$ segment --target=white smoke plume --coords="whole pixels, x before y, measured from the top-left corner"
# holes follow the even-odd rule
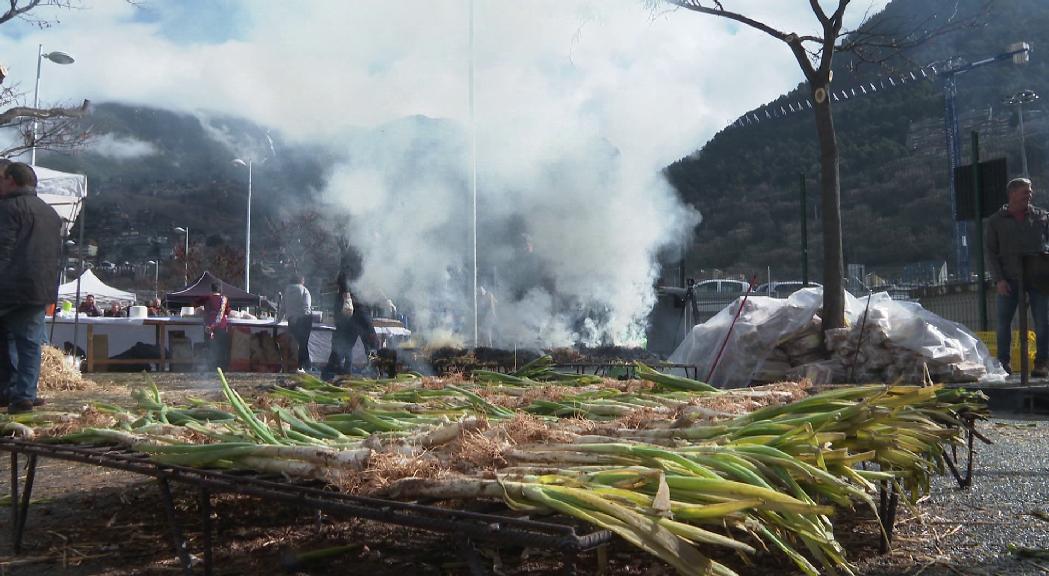
[[[87,145],[87,149],[94,154],[117,160],[132,160],[154,155],[158,153],[157,147],[152,143],[128,136],[124,136],[108,133],[91,139]]]
[[[654,300],[653,285],[658,273],[656,254],[660,248],[683,241],[700,219],[698,213],[680,203],[655,166],[627,156],[601,136],[577,124],[567,129],[551,125],[546,133],[531,126],[529,138],[540,144],[526,157],[515,147],[486,141],[478,165],[478,242],[479,282],[494,299],[480,298],[480,344],[500,346],[559,346],[576,342],[638,344],[644,337],[645,320]],[[454,334],[467,343],[473,340],[472,266],[469,134],[457,123],[416,117],[386,125],[367,136],[358,137],[348,146],[347,159],[334,170],[328,182],[327,199],[345,208],[352,217],[347,228],[351,242],[363,253],[363,275],[356,283],[367,299],[379,300],[384,294],[413,312],[414,327],[426,333]],[[523,136],[511,123],[494,130],[510,142]]]

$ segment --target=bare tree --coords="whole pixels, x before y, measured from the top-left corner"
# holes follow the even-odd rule
[[[791,51],[803,72],[810,89],[820,147],[821,197],[824,273],[823,284],[823,326],[824,330],[844,327],[844,272],[840,202],[839,153],[831,108],[830,87],[833,59],[837,42],[842,33],[844,14],[851,0],[838,0],[836,9],[828,14],[817,0],[809,0],[810,7],[819,22],[822,33],[817,35],[801,35],[791,32],[785,32],[743,14],[725,9],[722,2],[717,0],[663,0],[669,3],[692,11],[735,21],[765,33],[785,43]]]
[[[809,88],[816,124],[820,153],[820,173],[824,274],[823,329],[844,327],[844,273],[840,201],[839,152],[832,112],[831,84],[833,59],[836,53],[849,52],[853,55],[853,63],[875,63],[883,66],[902,51],[926,41],[932,37],[974,24],[977,18],[959,19],[953,15],[935,26],[929,26],[937,19],[935,15],[903,30],[883,22],[870,26],[861,25],[852,30],[843,30],[844,16],[852,0],[836,0],[836,8],[829,12],[823,8],[820,0],[809,0],[808,4],[818,23],[819,34],[805,35],[783,31],[742,13],[724,8],[731,0],[661,0],[691,11],[735,21],[764,33],[786,44],[802,70]],[[984,12],[991,6],[988,1],[984,6]],[[869,13],[862,20],[867,23]]]
[[[17,129],[22,136],[19,142],[0,150],[0,157],[15,156],[32,148],[53,150],[74,148],[83,144],[89,138],[89,131],[77,120],[89,113],[89,102],[85,99],[80,106],[67,107],[36,108],[19,104],[26,95],[15,88],[5,86],[0,91],[0,128]],[[74,0],[6,0],[0,11],[0,25],[17,19],[41,28],[51,27],[50,19],[35,16],[32,11],[47,7],[70,9],[76,7]],[[0,66],[0,84],[4,79],[5,71]]]

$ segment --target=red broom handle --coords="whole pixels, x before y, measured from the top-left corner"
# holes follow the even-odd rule
[[[750,293],[755,290],[757,279],[757,274],[753,275],[749,285],[748,290],[745,294],[722,343],[715,358],[707,377],[706,382],[709,384],[713,374],[718,366],[726,345],[746,303]]]

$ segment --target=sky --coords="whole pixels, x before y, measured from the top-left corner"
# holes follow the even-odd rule
[[[52,21],[45,30],[18,21],[0,27],[0,55],[12,81],[32,90],[37,44],[74,55],[76,64],[63,67],[45,61],[40,93],[43,102],[116,101],[189,111],[206,110],[243,115],[282,131],[288,137],[308,140],[331,136],[350,126],[368,126],[411,114],[466,120],[468,116],[469,0],[435,0],[391,3],[374,0],[309,0],[298,2],[263,0],[78,0],[77,9],[41,8],[33,14]],[[778,42],[740,25],[643,0],[475,0],[476,96],[478,118],[514,112],[556,119],[556,110],[588,115],[603,124],[612,140],[644,133],[647,147],[672,159],[696,148],[735,117],[793,87],[802,78],[787,49]],[[785,30],[812,31],[814,20],[804,0],[749,0],[735,3]],[[859,18],[867,3],[857,2],[850,13]]]
[[[692,152],[739,115],[795,87],[803,76],[785,44],[739,24],[679,9],[651,0],[473,0],[473,52],[470,43],[470,0],[383,1],[375,0],[82,0],[76,9],[43,8],[34,15],[53,21],[47,28],[12,22],[0,27],[0,52],[11,83],[32,89],[38,44],[74,55],[76,63],[64,67],[44,61],[40,92],[41,105],[112,101],[157,107],[199,115],[230,114],[248,118],[279,133],[283,141],[322,145],[342,154],[319,195],[349,213],[346,229],[365,260],[361,291],[415,304],[417,321],[434,331],[469,334],[472,303],[463,302],[460,286],[470,264],[464,189],[473,178],[468,133],[475,127],[481,250],[488,266],[481,276],[498,299],[503,345],[534,341],[549,345],[576,341],[637,343],[653,299],[660,252],[687,239],[703,216],[680,202],[660,174],[662,167]],[[783,31],[815,33],[817,23],[805,0],[724,0],[723,5],[751,14]],[[128,161],[156,150],[148,144],[105,136],[92,144],[99,151]],[[847,27],[886,0],[855,1]],[[524,245],[535,274],[519,280]],[[362,130],[377,130],[383,137],[360,140]],[[471,114],[470,62],[474,63],[473,118]],[[442,124],[398,121],[408,118],[438,119]]]

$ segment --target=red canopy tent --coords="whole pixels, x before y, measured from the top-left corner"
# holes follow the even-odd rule
[[[227,297],[232,307],[261,306],[270,304],[261,296],[252,294],[222,280],[206,270],[197,280],[181,290],[166,294],[166,299],[168,306],[192,306],[200,299],[212,293],[211,284],[218,284],[223,295]]]

